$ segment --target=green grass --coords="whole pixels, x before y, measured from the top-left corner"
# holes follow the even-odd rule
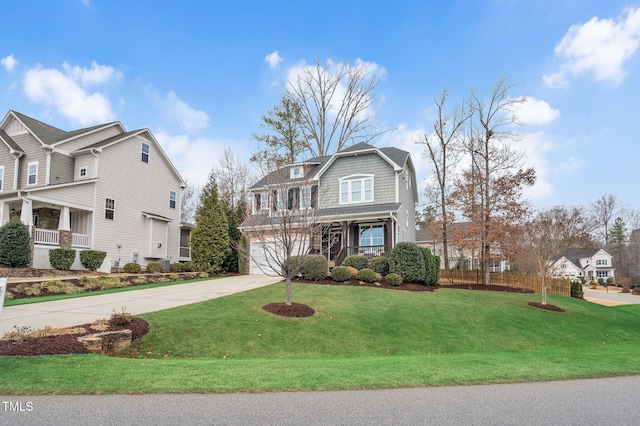
[[[213,277],[211,278],[200,278],[170,282],[154,283],[131,286],[101,290],[91,291],[73,294],[62,294],[47,296],[30,297],[18,299],[5,300],[4,306],[14,306],[35,303],[50,301],[67,299],[106,294],[115,293],[159,287],[169,286],[188,283],[197,281],[214,280],[221,277]]]
[[[264,312],[260,306],[284,298],[283,283],[252,291],[188,306],[143,315],[152,325],[151,333],[131,348],[125,359],[92,355],[0,358],[0,394],[159,392],[248,392],[317,389],[359,389],[458,384],[497,383],[640,374],[640,310],[635,307],[606,307],[574,299],[549,296],[549,302],[565,309],[566,313],[557,313],[530,307],[526,303],[540,300],[540,295],[530,295],[445,289],[432,293],[418,293],[368,288],[304,285],[293,285],[294,302],[310,304],[317,311],[315,316],[302,319],[281,318]]]

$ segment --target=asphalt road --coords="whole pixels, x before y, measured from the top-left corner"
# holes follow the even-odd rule
[[[640,393],[640,376],[586,380],[497,385],[465,386],[362,391],[316,392],[205,395],[201,394],[177,395],[32,396],[0,396],[0,424],[7,425],[234,425],[579,425],[637,425],[640,421],[640,406],[635,399]]]

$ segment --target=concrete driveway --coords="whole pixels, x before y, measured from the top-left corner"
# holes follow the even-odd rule
[[[593,303],[601,304],[607,306],[614,306],[628,304],[640,304],[640,296],[627,293],[621,293],[621,288],[610,285],[608,289],[602,286],[599,286],[595,289],[591,289],[587,286],[583,286],[584,299]]]
[[[169,286],[101,295],[7,307],[2,308],[0,323],[0,336],[9,331],[13,331],[15,326],[25,326],[36,329],[48,326],[59,328],[89,323],[102,318],[109,318],[113,311],[120,312],[125,306],[127,312],[136,315],[204,301],[269,285],[281,281],[281,277],[272,277],[264,275],[243,275]]]

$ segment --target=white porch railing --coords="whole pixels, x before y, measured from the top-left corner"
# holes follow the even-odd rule
[[[89,248],[90,248],[90,235],[73,233],[72,236],[72,247]]]
[[[34,243],[37,244],[52,245],[59,246],[59,230],[52,230],[36,228],[34,236]],[[90,235],[82,234],[72,233],[72,247],[83,248],[90,248],[91,237]]]
[[[51,230],[35,228],[34,243],[38,244],[59,245],[59,232],[56,230]]]

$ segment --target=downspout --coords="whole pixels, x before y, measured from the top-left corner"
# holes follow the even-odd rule
[[[48,146],[44,148],[47,154],[46,159],[45,181],[45,185],[50,185],[51,163],[51,154],[53,153],[54,149],[54,148]]]
[[[20,153],[12,150],[10,153],[14,158],[14,168],[13,185],[13,189],[14,191],[18,190],[18,184],[20,159],[23,155],[23,153]]]

